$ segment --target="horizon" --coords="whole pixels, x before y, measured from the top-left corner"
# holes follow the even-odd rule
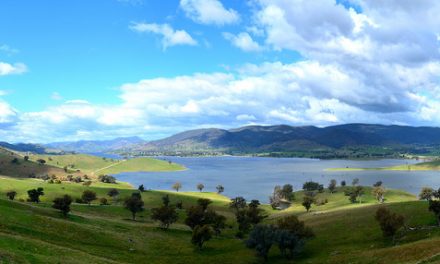
[[[349,0],[294,1],[270,0],[237,1],[215,0],[175,0],[169,1],[123,0],[71,1],[67,2],[7,0],[0,3],[0,23],[7,26],[0,28],[0,103],[0,136],[2,141],[41,143],[109,139],[137,136],[148,141],[164,138],[183,131],[210,127],[228,129],[252,125],[329,126],[356,123],[440,127],[440,44],[440,20],[436,19],[440,3],[428,0],[421,3],[390,1],[379,4],[367,1]]]

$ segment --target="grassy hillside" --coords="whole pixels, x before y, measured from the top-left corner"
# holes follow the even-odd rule
[[[156,171],[173,171],[186,169],[181,165],[161,160],[150,158],[137,158],[125,160],[108,159],[90,155],[82,154],[71,154],[69,155],[32,155],[31,160],[36,161],[39,159],[44,159],[49,165],[61,168],[68,167],[69,171],[74,171],[79,170],[83,173],[93,176],[97,176],[103,174],[115,174],[123,172]]]
[[[33,175],[37,176],[42,175],[55,175],[58,177],[64,177],[69,174],[80,175],[75,172],[71,172],[67,173],[61,168],[55,166],[47,165],[41,165],[31,160],[25,161],[23,157],[13,152],[0,148],[0,175],[5,175],[9,176],[22,178],[26,178],[33,174]],[[17,162],[12,162],[15,158]]]
[[[49,184],[39,180],[2,177],[0,183],[0,262],[13,263],[77,263],[79,259],[87,259],[89,263],[172,263],[258,263],[253,251],[245,248],[243,241],[235,238],[236,226],[232,212],[228,208],[229,199],[218,194],[197,192],[181,193],[161,191],[149,191],[142,194],[146,210],[140,213],[136,222],[129,220],[131,214],[121,206],[121,200],[126,196],[130,195],[133,190],[122,184],[93,184],[89,187],[73,183]],[[351,205],[339,188],[337,193],[331,194],[327,192],[318,195],[318,198],[328,198],[329,204],[313,207],[309,214],[299,205],[302,193],[296,193],[297,200],[291,209],[281,212],[265,208],[270,216],[266,221],[270,224],[283,215],[296,214],[315,230],[316,237],[307,244],[304,251],[293,263],[415,263],[419,260],[428,260],[423,263],[435,263],[435,255],[440,253],[440,229],[430,229],[413,231],[402,233],[397,247],[383,241],[380,230],[374,219],[374,212],[378,206],[367,190],[362,204]],[[179,210],[179,221],[167,231],[159,230],[156,223],[150,220],[150,209],[159,205],[164,194],[169,194],[172,204],[181,200],[186,208],[194,204],[199,197],[212,198],[214,208],[228,218],[227,225],[231,227],[226,229],[221,236],[208,242],[204,251],[195,250],[190,242],[191,232],[183,223],[185,215],[184,210]],[[386,196],[389,208],[406,216],[408,227],[435,225],[435,217],[427,211],[427,202],[415,201],[415,197],[405,192],[390,190]],[[66,220],[56,211],[50,208],[53,197],[66,193],[78,198],[84,189],[90,189],[98,193],[98,197],[107,197],[113,204],[108,206],[73,204],[71,214]],[[40,204],[34,204],[4,200],[5,192],[9,190],[16,190],[19,198],[25,198],[27,189],[43,186],[45,193]],[[278,249],[273,247],[270,253],[269,263],[290,263],[280,257]],[[111,187],[120,189],[119,201],[112,201],[106,194]]]
[[[130,159],[119,163],[114,166],[101,170],[97,171],[97,173],[102,174],[115,174],[123,172],[138,172],[143,171],[147,172],[154,171],[172,171],[183,170],[186,168],[179,164],[174,163],[170,163],[166,161],[150,158],[133,158],[135,159]]]

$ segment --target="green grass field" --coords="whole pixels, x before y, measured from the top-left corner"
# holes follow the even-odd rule
[[[130,221],[130,213],[121,206],[121,200],[132,193],[133,189],[125,184],[93,184],[89,187],[74,183],[50,184],[40,180],[3,177],[0,180],[0,263],[75,263],[86,258],[88,263],[259,263],[253,251],[246,248],[243,241],[235,238],[236,226],[233,214],[228,207],[229,198],[214,193],[194,192],[148,191],[142,194],[146,210],[138,214],[138,221]],[[274,247],[270,253],[269,263],[417,263],[420,259],[428,263],[436,263],[440,249],[440,229],[431,229],[401,232],[398,245],[392,246],[382,238],[379,227],[374,219],[374,213],[378,205],[367,188],[361,203],[352,205],[343,194],[343,190],[339,188],[336,193],[331,194],[327,192],[318,194],[318,198],[326,198],[330,201],[325,205],[313,207],[308,214],[300,204],[302,192],[296,192],[296,200],[291,208],[282,212],[270,209],[268,205],[263,206],[269,216],[266,223],[272,223],[279,217],[291,214],[298,215],[307,225],[312,227],[316,235],[306,246],[304,251],[294,261],[289,262],[280,257],[278,249]],[[164,194],[170,195],[171,203],[182,201],[185,208],[195,203],[201,197],[212,199],[214,209],[226,216],[228,228],[220,236],[206,243],[206,247],[201,251],[195,250],[190,242],[191,232],[183,223],[185,215],[184,210],[179,210],[179,221],[167,231],[160,230],[155,223],[150,220],[151,209],[159,205]],[[427,209],[427,202],[416,201],[413,195],[398,190],[389,190],[386,195],[386,204],[390,209],[406,216],[406,224],[411,227],[435,225],[435,218]],[[113,204],[102,207],[95,202],[90,206],[81,204],[72,204],[72,214],[65,220],[58,212],[51,208],[51,201],[56,197],[66,193],[78,198],[84,189],[90,189],[96,192],[99,197],[106,197]],[[16,190],[18,194],[17,199],[26,198],[26,190],[36,187],[44,187],[45,193],[40,204],[6,200],[5,191]],[[119,199],[113,200],[106,195],[109,189],[117,187],[120,191]]]

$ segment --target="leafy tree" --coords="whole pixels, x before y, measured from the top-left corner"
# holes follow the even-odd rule
[[[11,161],[12,164],[18,164],[16,165],[20,164],[19,159],[16,157],[14,157]]]
[[[334,193],[336,189],[337,185],[337,181],[334,179],[332,179],[329,184],[328,188],[330,192],[330,193]]]
[[[155,221],[160,221],[161,225],[160,223],[161,228],[167,230],[171,224],[175,223],[178,219],[178,215],[175,207],[171,205],[169,199],[168,195],[167,195],[162,198],[163,202],[162,206],[158,208],[153,208],[152,211],[151,219]]]
[[[346,181],[344,180],[342,181],[341,182],[341,186],[344,187],[346,186]]]
[[[180,192],[178,191],[182,188],[182,184],[179,182],[177,182],[173,184],[172,188],[175,190],[177,191],[175,192]]]
[[[310,181],[303,183],[303,190],[308,191],[314,191],[319,190],[322,185],[316,182]]]
[[[307,239],[313,238],[314,234],[312,230],[305,226],[304,222],[298,220],[297,216],[290,216],[279,219],[277,225],[278,228],[277,241],[281,254],[289,259],[293,257],[295,253],[297,253],[301,251]]]
[[[116,184],[116,178],[110,175],[100,175],[98,178],[98,180],[104,183],[107,183]]]
[[[219,185],[215,188],[217,189],[217,193],[219,194],[224,192],[224,187],[221,185]]]
[[[392,238],[393,243],[394,245],[395,239],[395,235],[398,230],[404,225],[404,217],[395,213],[393,213],[388,209],[385,207],[380,207],[376,212],[375,219],[378,221],[382,231],[384,237],[387,238]]]
[[[6,194],[6,195],[10,200],[14,200],[16,195],[17,195],[17,192],[15,191],[8,191]]]
[[[382,181],[377,181],[374,185],[373,183],[373,187],[381,187],[383,183]]]
[[[435,215],[437,219],[438,224],[440,227],[440,201],[438,200],[430,200],[429,203],[429,211],[433,212]]]
[[[41,165],[43,165],[47,162],[43,159],[38,159],[37,162]]]
[[[209,199],[199,199],[196,206],[192,206],[187,209],[187,216],[184,223],[194,230],[197,226],[201,226],[208,225],[212,227],[217,235],[220,234],[221,230],[225,227],[225,223],[226,219],[224,216],[218,214],[208,206],[212,203]]]
[[[270,225],[258,225],[250,232],[248,240],[246,240],[246,245],[248,248],[255,249],[257,253],[257,255],[267,260],[269,251],[273,244],[276,243],[277,237],[277,230],[274,226]]]
[[[383,203],[384,202],[384,198],[386,191],[384,187],[380,186],[377,186],[373,188],[372,193],[374,195],[376,199],[379,203]]]
[[[82,195],[81,198],[83,201],[89,205],[91,204],[91,202],[97,199],[96,192],[89,190],[84,190]]]
[[[362,203],[362,197],[365,193],[364,188],[361,186],[356,186],[355,188],[355,192],[358,198],[359,198],[359,202]]]
[[[213,232],[212,227],[208,225],[205,225],[201,226],[196,226],[193,231],[191,241],[192,244],[196,245],[199,250],[201,250],[205,242],[210,240],[212,238]]]
[[[237,197],[232,199],[231,198],[231,202],[229,206],[230,208],[235,210],[236,211],[246,208],[247,204],[246,203],[246,199],[245,199],[242,197]]]
[[[200,192],[204,189],[204,185],[200,183],[198,185],[197,183],[197,188]]]
[[[359,184],[359,179],[358,178],[354,178],[352,181],[352,186],[355,186]]]
[[[25,155],[27,156],[24,156],[24,161],[29,161],[29,156]]]
[[[307,211],[308,213],[310,209],[315,200],[314,194],[310,192],[306,192],[303,198],[302,206],[303,205]]]
[[[139,185],[138,189],[140,192],[144,192],[145,190],[144,185],[142,184],[140,185]]]
[[[132,217],[133,221],[136,220],[136,214],[144,210],[144,203],[139,193],[132,193],[132,195],[125,200],[124,203],[124,207],[129,210],[132,214]]]
[[[107,194],[107,195],[113,199],[113,200],[119,195],[119,191],[115,188],[110,189]]]
[[[356,203],[357,201],[357,199],[362,197],[363,193],[364,195],[364,190],[362,186],[354,186],[356,187],[351,187],[345,190],[345,196],[348,196],[351,203]],[[360,199],[360,203],[361,201],[361,199]]]
[[[285,199],[289,201],[295,200],[294,199],[293,186],[290,184],[286,184],[282,187],[281,192],[281,196]]]
[[[63,195],[65,196],[59,197],[54,199],[53,202],[52,208],[60,210],[65,218],[70,211],[70,206],[72,202],[72,197],[68,195]]]
[[[40,188],[29,190],[28,191],[29,201],[39,203],[40,201],[40,196],[42,196],[44,195],[44,191],[43,188],[39,187]]]
[[[435,192],[434,189],[433,189],[429,187],[423,187],[419,195],[420,200],[424,200],[428,201],[431,200]]]

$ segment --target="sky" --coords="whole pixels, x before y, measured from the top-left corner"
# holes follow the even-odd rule
[[[349,123],[366,123],[423,126],[440,126],[440,1],[434,0],[214,0],[73,0],[68,1],[38,0],[1,0],[0,5],[0,141],[44,143],[58,141],[91,140],[130,136],[139,136],[147,140],[159,139],[185,130],[210,127],[231,128],[248,125],[271,125],[276,124],[325,126]]]

